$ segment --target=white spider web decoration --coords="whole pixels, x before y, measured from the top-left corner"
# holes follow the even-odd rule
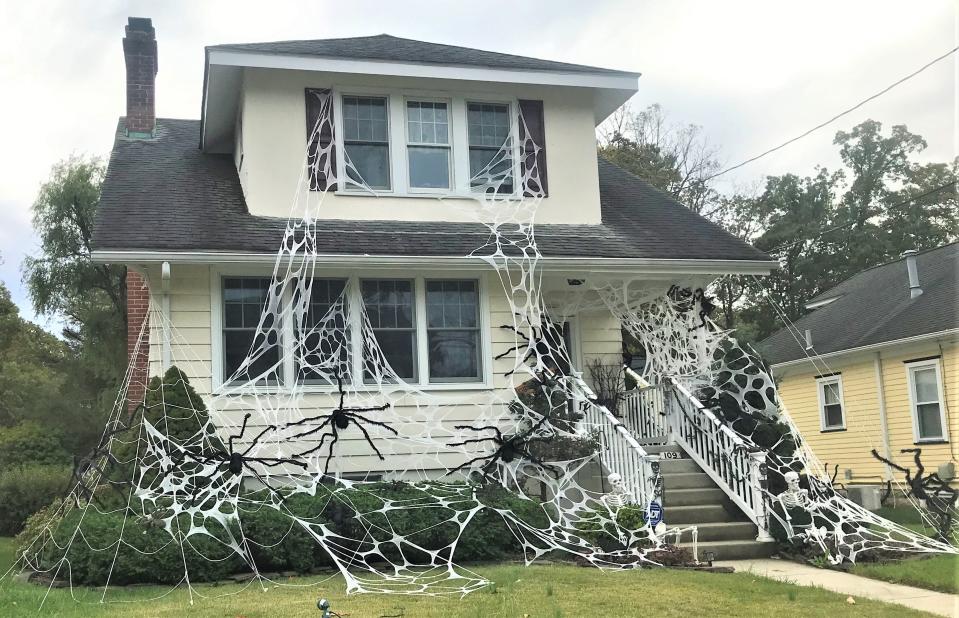
[[[264,547],[245,531],[258,514],[271,510],[289,521],[287,532],[327,556],[352,592],[462,595],[486,586],[486,579],[455,562],[457,544],[479,516],[501,517],[529,563],[550,552],[560,552],[601,568],[619,569],[656,564],[665,542],[647,525],[625,527],[590,477],[604,476],[607,444],[596,440],[597,430],[608,429],[612,414],[600,409],[573,362],[557,324],[580,310],[606,308],[645,346],[650,360],[646,377],[672,378],[699,389],[718,386],[717,377],[745,374],[721,364],[723,349],[736,343],[709,321],[699,296],[683,296],[681,289],[654,286],[630,291],[629,280],[606,279],[547,303],[534,222],[543,197],[534,143],[521,115],[497,153],[471,181],[477,199],[445,202],[471,215],[486,237],[468,257],[497,276],[510,311],[510,343],[491,350],[501,384],[460,403],[404,379],[390,364],[374,333],[379,316],[371,312],[352,278],[332,287],[318,264],[324,196],[340,182],[375,194],[345,152],[333,152],[332,92],[313,91],[319,112],[287,225],[247,356],[219,390],[203,400],[178,397],[187,372],[146,385],[148,403],[129,416],[127,392],[136,377],[131,367],[99,447],[57,513],[24,554],[18,566],[72,583],[81,555],[97,554],[109,564],[109,574],[125,552],[153,553],[174,546],[182,556],[182,569],[169,582],[201,595],[191,582],[191,563],[234,561],[255,574],[248,586],[268,582],[255,557]],[[771,462],[772,470],[800,469],[808,473],[810,501],[805,510],[821,518],[803,534],[833,556],[853,559],[863,550],[877,548],[923,551],[955,551],[877,517],[838,495],[810,453],[802,450]],[[168,332],[175,367],[201,365],[187,340],[156,306],[150,309],[151,340]],[[108,514],[122,520],[120,537],[106,547],[90,542],[82,524],[88,513]],[[797,444],[803,443],[774,395],[763,389],[763,413],[784,423]],[[164,546],[143,548],[125,530],[163,530]],[[629,480],[635,502],[651,499],[656,477]],[[430,527],[410,527],[410,515],[430,513]],[[114,491],[125,498],[107,507],[96,496]],[[345,178],[338,178],[335,156],[344,157]],[[362,470],[383,472],[383,479],[363,478]],[[301,508],[307,499],[321,506],[310,513]],[[111,590],[110,576],[102,585],[102,602]],[[751,404],[751,398],[735,395],[739,405]]]

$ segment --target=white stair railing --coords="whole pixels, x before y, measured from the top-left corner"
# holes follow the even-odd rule
[[[651,444],[666,444],[669,440],[670,428],[668,420],[668,405],[669,385],[656,385],[637,388],[627,392],[626,396],[620,401],[617,411],[621,413],[626,425],[631,431],[642,443]]]
[[[665,422],[668,438],[679,445],[696,463],[757,526],[759,533],[756,540],[770,542],[768,509],[766,502],[766,453],[748,442],[719,419],[680,383],[670,379],[664,389]],[[657,438],[664,430],[656,424],[630,424],[630,428],[641,438]],[[638,389],[627,394],[627,399],[643,400],[649,398],[648,389]],[[633,408],[641,409],[643,403],[634,403]],[[653,434],[647,436],[643,432],[647,427]],[[626,367],[627,374],[632,372]]]

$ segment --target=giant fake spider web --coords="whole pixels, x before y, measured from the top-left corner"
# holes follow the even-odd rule
[[[741,413],[725,420],[754,447],[744,416],[767,415],[784,425],[797,448],[786,457],[769,445],[771,475],[803,472],[809,498],[789,503],[812,516],[812,526],[790,530],[790,537],[819,544],[832,559],[853,559],[865,549],[953,551],[947,546],[884,521],[838,494],[795,430],[767,377],[758,389],[738,388],[739,376],[762,380],[737,344],[709,320],[708,299],[690,281],[636,285],[629,279],[603,278],[560,291],[546,286],[533,223],[543,198],[534,144],[520,114],[499,150],[470,181],[476,199],[446,201],[471,216],[482,240],[465,260],[484,274],[500,304],[489,327],[492,387],[449,393],[416,384],[393,367],[376,334],[384,319],[354,278],[325,277],[318,238],[326,193],[337,184],[376,194],[344,151],[345,177],[339,177],[332,149],[334,129],[331,91],[312,91],[319,113],[292,209],[246,357],[218,390],[200,396],[185,387],[190,367],[204,366],[188,340],[157,306],[150,311],[150,356],[156,361],[158,341],[168,336],[175,367],[162,379],[139,385],[131,367],[98,449],[79,466],[70,493],[22,556],[20,565],[48,579],[101,585],[105,600],[112,582],[83,580],[80,555],[104,554],[111,574],[125,552],[152,553],[174,547],[182,556],[182,570],[167,582],[200,594],[190,583],[198,561],[234,562],[254,574],[250,586],[268,581],[256,559],[265,547],[247,532],[259,514],[270,511],[283,517],[306,551],[322,551],[346,582],[347,591],[407,594],[466,594],[488,584],[483,577],[457,564],[457,545],[475,521],[488,516],[501,519],[529,562],[554,551],[602,568],[619,569],[655,564],[665,538],[653,525],[623,526],[617,512],[623,502],[645,509],[663,483],[633,452],[632,472],[610,468],[609,449],[631,449],[613,413],[600,406],[576,366],[561,326],[570,318],[588,311],[610,313],[647,349],[647,378],[676,380],[697,391],[704,402],[734,399]],[[121,518],[121,537],[104,547],[90,540],[82,522],[89,514]],[[123,530],[162,530],[165,545],[143,548]],[[625,493],[610,501],[605,477],[612,472],[624,476]],[[127,401],[132,385],[146,389],[145,403]],[[387,301],[409,290],[375,290],[373,298]],[[428,527],[410,526],[411,515],[427,513]],[[772,509],[772,515],[789,526],[788,511]],[[783,492],[766,490],[771,505]],[[301,506],[311,500],[321,506],[310,512]],[[744,390],[760,392],[761,406]],[[138,345],[148,346],[145,326]]]

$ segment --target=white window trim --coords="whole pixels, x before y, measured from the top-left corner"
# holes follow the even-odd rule
[[[470,189],[469,178],[467,103],[496,103],[510,105],[510,110],[514,185],[512,194],[499,194],[496,199],[511,200],[521,199],[523,190],[520,164],[522,157],[518,123],[519,102],[516,97],[479,93],[376,88],[372,87],[334,85],[334,125],[337,154],[337,196],[363,196],[376,195],[419,198],[432,197],[475,199],[478,193]],[[391,174],[391,190],[373,190],[357,187],[346,182],[342,96],[375,96],[388,98],[389,155]],[[407,145],[406,100],[431,100],[448,102],[451,145],[451,186],[450,190],[410,189]]]
[[[945,412],[945,401],[941,363],[939,358],[904,363],[910,400],[914,440],[915,444],[928,443],[938,443],[949,442],[949,429]],[[918,402],[915,385],[914,374],[919,370],[930,368],[935,369],[940,420],[940,424],[943,434],[939,437],[921,437],[919,433],[918,404],[931,402]]]
[[[842,378],[841,374],[816,378],[820,417],[821,432],[841,431],[846,430],[846,422],[847,412],[844,400],[844,392]],[[827,425],[827,419],[825,407],[825,386],[833,384],[838,385],[840,408],[841,406],[842,420],[841,425]]]
[[[422,391],[469,391],[493,389],[492,350],[490,315],[489,284],[486,273],[436,270],[406,274],[390,270],[355,269],[314,272],[314,278],[348,279],[349,288],[354,296],[350,299],[357,307],[355,295],[360,295],[359,280],[364,279],[404,279],[414,281],[414,286],[418,379],[410,383]],[[478,287],[481,379],[458,382],[429,382],[426,321],[425,281],[434,280],[476,280]],[[236,265],[210,268],[211,330],[211,378],[213,395],[225,394],[234,386],[224,382],[223,307],[222,285],[224,277],[271,277],[272,270]],[[280,326],[284,348],[282,352],[284,379],[280,384],[251,387],[255,393],[291,393],[294,389],[303,393],[327,393],[336,391],[335,385],[319,384],[294,384],[287,376],[294,376],[293,355],[288,347],[293,339],[293,324],[285,318]],[[351,311],[349,315],[354,350],[360,349],[362,338],[359,327],[360,311]],[[359,392],[371,392],[379,390],[379,385],[365,384],[359,379],[351,388]],[[361,355],[354,352],[353,357],[362,366]],[[288,298],[283,302],[288,305],[293,299]],[[243,387],[246,393],[250,387]]]
[[[406,162],[405,173],[408,193],[420,195],[444,195],[456,190],[457,184],[454,150],[454,120],[452,112],[453,105],[451,98],[421,97],[405,95],[403,99],[403,114],[404,158]],[[421,142],[411,142],[409,138],[408,109],[407,105],[409,102],[444,103],[447,107],[447,144],[432,144]],[[413,187],[411,182],[409,160],[409,147],[445,148],[449,151],[448,164],[448,176],[450,187],[446,188],[429,188]]]

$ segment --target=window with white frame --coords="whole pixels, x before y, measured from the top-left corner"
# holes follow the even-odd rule
[[[377,96],[343,96],[343,143],[348,163],[345,172],[348,179],[352,182],[378,190],[390,190],[392,186],[390,168],[389,110],[387,97]]]
[[[469,102],[467,106],[467,119],[471,188],[480,189],[487,184],[490,178],[502,179],[498,193],[513,193],[512,173],[513,169],[511,158],[502,156],[511,148],[511,117],[509,104]]]
[[[267,340],[257,334],[261,312],[269,297],[270,277],[222,276],[220,289],[222,304],[221,382],[226,382],[238,371],[250,352],[267,341],[269,349],[234,378],[243,380],[263,375],[262,386],[288,385],[284,375],[294,375],[297,383],[309,386],[329,387],[331,382],[323,377],[339,367],[351,367],[350,373],[368,383],[374,380],[369,368],[369,349],[364,342],[375,339],[385,361],[399,377],[412,383],[429,384],[479,383],[484,382],[483,339],[480,285],[477,279],[396,279],[359,277],[314,278],[310,287],[310,298],[305,302],[295,297],[298,292],[289,292],[283,302],[293,302],[304,309],[302,323],[295,325],[292,313],[280,312],[276,323],[267,324]],[[283,354],[283,345],[294,346],[290,354]],[[364,323],[360,306],[364,307],[368,321]],[[291,337],[279,337],[286,328]],[[359,379],[354,379],[355,386],[361,386]]]
[[[451,175],[452,163],[448,102],[409,100],[406,105],[407,115],[407,156],[409,189],[414,190],[449,190],[451,186]]]
[[[282,380],[282,368],[279,364],[281,347],[280,329],[278,324],[264,324],[262,332],[267,334],[258,334],[259,321],[264,307],[268,300],[271,281],[269,277],[230,277],[223,280],[223,302],[222,331],[224,382],[232,378],[242,381],[254,380],[266,384],[276,384],[277,380]],[[261,350],[250,364],[244,366],[244,362],[252,350]]]
[[[467,196],[478,191],[495,190],[499,196],[515,196],[521,156],[515,150],[519,141],[517,117],[518,102],[514,99],[469,100],[468,96],[451,94],[446,99],[436,93],[397,91],[391,93],[375,92],[363,95],[364,88],[355,92],[340,93],[335,100],[339,106],[337,148],[343,148],[345,156],[337,157],[338,175],[346,180],[341,187],[345,192],[365,193],[369,190],[397,195],[419,195],[430,194]]]
[[[477,282],[468,280],[427,280],[426,284],[427,334],[430,380],[438,382],[446,381],[481,380],[480,366],[479,296]]]
[[[838,430],[845,429],[845,417],[843,401],[843,392],[841,376],[835,375],[817,378],[818,393],[821,416],[821,427],[822,431]]]
[[[912,410],[915,442],[947,440],[945,427],[941,369],[939,358],[929,360],[906,363],[909,390]]]

